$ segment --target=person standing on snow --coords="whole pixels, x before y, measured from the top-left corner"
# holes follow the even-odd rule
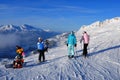
[[[73,58],[74,56],[74,47],[76,47],[77,46],[76,41],[76,35],[75,37],[73,30],[69,35],[67,40],[68,52],[68,56],[69,58]]]
[[[49,45],[49,41],[47,40],[45,40],[44,44],[45,48],[44,51],[48,52]]]
[[[83,52],[83,56],[86,57],[87,57],[88,51],[87,53],[87,49],[89,42],[89,36],[85,30],[83,33],[83,35],[80,40],[80,44],[83,40],[83,47],[84,45]]]
[[[41,61],[41,57],[43,57],[43,63],[45,60],[44,47],[44,43],[42,39],[42,38],[39,37],[38,39],[37,46],[39,54],[39,58],[38,59],[40,63]]]

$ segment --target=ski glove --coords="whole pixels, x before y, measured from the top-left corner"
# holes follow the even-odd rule
[[[73,45],[76,47],[77,45],[78,44]]]
[[[68,47],[68,44],[67,45]]]

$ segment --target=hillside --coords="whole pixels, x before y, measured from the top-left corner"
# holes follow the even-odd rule
[[[94,23],[90,25],[82,27],[76,32],[77,40],[77,48],[75,48],[76,52],[75,57],[74,59],[68,59],[67,54],[67,49],[66,45],[57,46],[57,47],[51,49],[50,48],[48,53],[46,53],[46,60],[48,60],[44,63],[37,64],[38,54],[33,55],[26,58],[25,59],[26,65],[21,69],[11,69],[13,68],[7,69],[3,66],[5,65],[0,65],[0,80],[120,80],[120,42],[119,44],[120,38],[119,36],[120,32],[120,24],[119,17],[116,21],[116,18],[115,18],[108,20],[111,21],[111,20],[113,21],[109,23],[105,21],[106,23],[101,26],[100,27],[99,23]],[[79,42],[79,40],[81,36],[83,31],[87,31],[90,35],[90,43],[88,47],[89,56],[88,58],[84,58],[81,54],[82,54],[82,47],[83,47]],[[65,40],[67,39],[61,39],[65,41]]]

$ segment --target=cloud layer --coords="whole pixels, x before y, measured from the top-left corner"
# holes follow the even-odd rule
[[[13,34],[8,34],[4,35],[0,34],[0,49],[4,48],[9,47],[15,46],[18,42],[18,38],[17,35]]]

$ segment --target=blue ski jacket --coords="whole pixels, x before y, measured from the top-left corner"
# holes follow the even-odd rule
[[[38,42],[37,45],[38,50],[44,50],[44,43],[42,42]]]
[[[76,43],[76,38],[74,34],[69,34],[67,42],[68,45],[75,45]]]

